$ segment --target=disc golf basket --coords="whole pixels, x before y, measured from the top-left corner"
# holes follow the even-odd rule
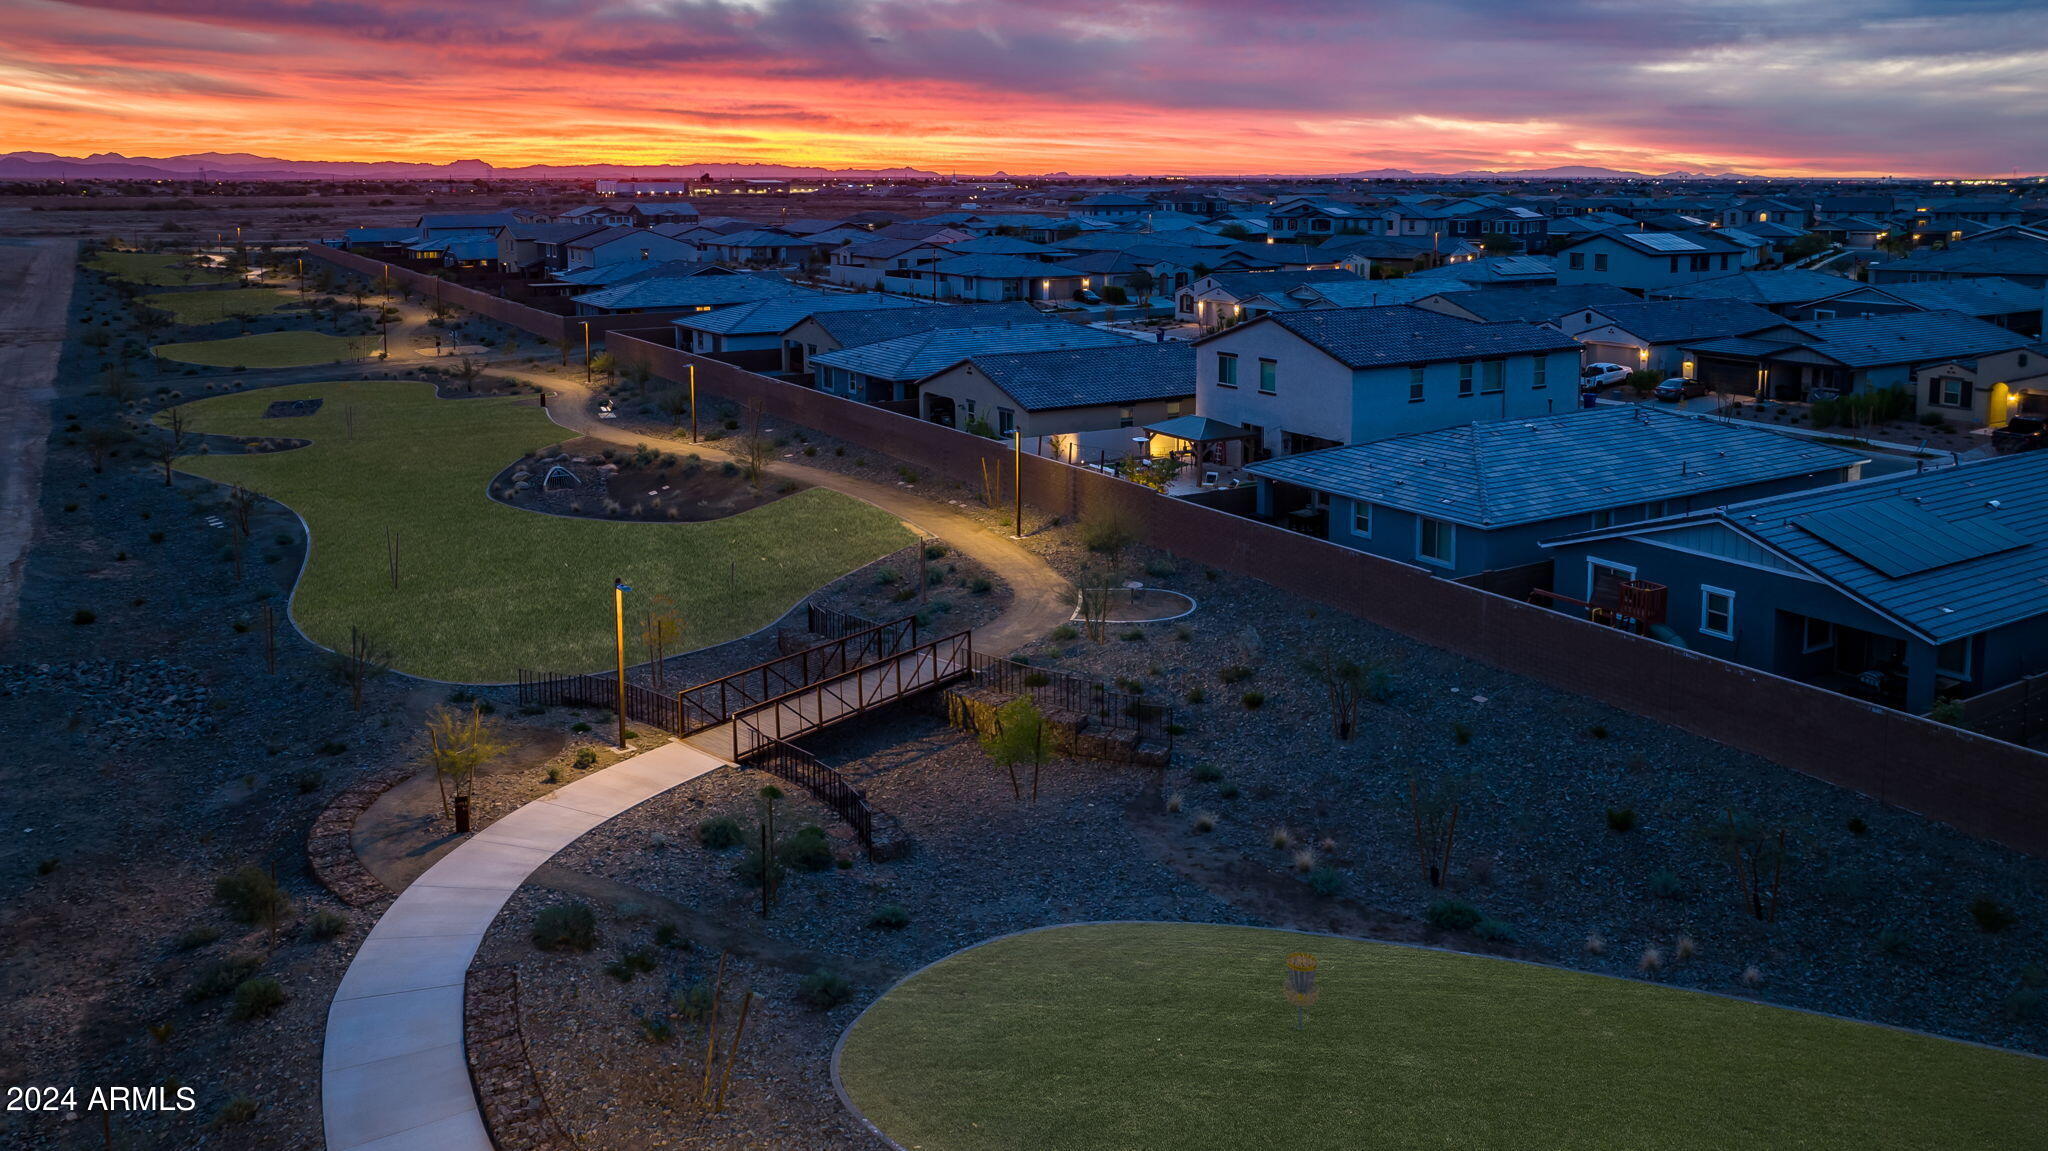
[[[1289,1002],[1296,1006],[1298,1012],[1297,1029],[1305,1028],[1307,1010],[1317,999],[1315,976],[1318,964],[1315,956],[1305,953],[1296,953],[1288,955],[1285,962],[1288,972],[1285,982],[1285,994]]]

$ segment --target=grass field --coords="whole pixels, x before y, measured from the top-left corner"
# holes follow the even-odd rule
[[[508,396],[443,401],[422,381],[301,384],[213,398],[185,405],[194,431],[309,438],[309,447],[270,454],[189,456],[178,463],[182,470],[259,491],[294,508],[311,525],[312,551],[294,602],[295,620],[316,642],[345,650],[354,625],[391,650],[398,670],[465,682],[503,682],[522,668],[580,671],[608,667],[614,650],[611,581],[619,576],[633,587],[628,611],[661,593],[673,598],[685,623],[684,648],[720,642],[767,626],[816,587],[914,540],[888,513],[827,490],[809,489],[731,518],[690,524],[608,522],[546,516],[505,506],[487,497],[488,481],[524,453],[568,437],[537,408]],[[315,397],[324,400],[317,414],[301,418],[263,419],[272,402]],[[400,535],[400,587],[390,588],[386,530]]]
[[[150,294],[139,298],[144,305],[170,313],[179,324],[200,324],[218,322],[240,314],[264,316],[295,302],[296,295],[272,288],[243,288],[214,291],[170,292]]]
[[[216,367],[279,368],[312,366],[365,358],[380,347],[379,337],[372,335],[348,338],[316,331],[279,331],[215,340],[159,345],[152,350],[160,358],[177,362]]]
[[[2006,1150],[2048,1146],[2048,1061],[1746,1002],[1509,961],[1245,928],[1172,924],[1067,927],[1000,940],[946,959],[881,998],[848,1032],[839,1069],[848,1097],[900,1145],[930,1151],[1005,1151],[1112,1148],[1130,1151],[1278,1148],[1683,1151],[1798,1148]],[[1319,996],[1302,1031],[1282,994],[1286,954],[1315,953]]]
[[[196,268],[187,265],[187,257],[175,254],[160,254],[129,252],[100,251],[87,260],[87,266],[121,280],[140,285],[169,287],[231,283],[241,279],[237,274],[221,270]]]

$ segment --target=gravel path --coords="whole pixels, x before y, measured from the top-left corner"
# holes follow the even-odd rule
[[[76,244],[67,240],[30,241],[0,240],[0,642],[11,634],[27,553],[36,534],[38,499],[54,391],[52,383],[62,346],[76,265]]]

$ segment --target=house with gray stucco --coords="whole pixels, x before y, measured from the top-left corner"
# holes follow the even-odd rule
[[[1662,587],[1663,637],[1704,653],[1922,713],[1940,697],[1967,698],[2039,672],[2048,646],[2048,509],[2048,451],[1988,459],[1925,473],[1908,473],[1567,535],[1550,540],[1557,589],[1612,613],[1611,588],[1623,579]]]
[[[1579,343],[1555,330],[1522,322],[1482,323],[1399,304],[1391,307],[1305,309],[1274,313],[1195,341],[1197,413],[1245,429],[1251,457],[1284,455],[1497,418],[1540,416],[1570,410],[1578,406]]]
[[[1555,256],[1556,283],[1601,282],[1641,292],[1742,271],[1758,262],[1752,250],[1709,229],[1686,231],[1634,231],[1618,229],[1582,237],[1562,248]]]
[[[1338,544],[1459,577],[1545,562],[1543,541],[1571,532],[1684,514],[1693,510],[1856,478],[1865,459],[1838,448],[1640,404],[1580,409],[1555,415],[1487,421],[1261,461],[1245,469],[1259,480],[1259,512]]]

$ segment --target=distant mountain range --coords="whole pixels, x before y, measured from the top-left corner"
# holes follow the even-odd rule
[[[1492,179],[1515,180],[1544,179],[1645,179],[1668,180],[1713,179],[1767,179],[1763,177],[1732,172],[1715,173],[1676,171],[1654,174],[1585,166],[1562,166],[1542,169],[1496,171],[1488,170],[1469,170],[1452,173],[1416,172],[1404,169],[1384,169],[1333,174],[1338,178],[1369,179],[1460,179],[1479,180]]]
[[[204,153],[162,157],[130,157],[115,153],[98,153],[84,157],[68,157],[42,152],[19,151],[0,154],[0,178],[192,179],[248,180],[325,178],[384,179],[427,178],[470,179],[486,178],[517,179],[684,179],[708,174],[721,178],[939,178],[939,173],[912,168],[842,169],[771,164],[545,165],[498,167],[480,160],[463,160],[442,164],[431,163],[288,160],[242,153]]]

